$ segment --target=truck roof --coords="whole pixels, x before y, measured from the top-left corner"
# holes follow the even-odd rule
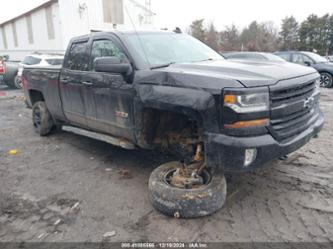
[[[72,38],[71,42],[75,40],[82,40],[87,39],[91,37],[98,36],[105,34],[105,35],[109,34],[113,34],[117,36],[127,35],[144,34],[175,34],[175,33],[171,31],[161,30],[142,31],[123,31],[113,30],[111,31],[104,31],[92,32],[89,34],[78,36]]]

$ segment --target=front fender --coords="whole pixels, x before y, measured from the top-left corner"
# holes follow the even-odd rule
[[[202,125],[205,131],[218,131],[218,125],[217,121],[218,119],[214,96],[206,91],[201,90],[185,88],[157,85],[140,85],[137,90],[138,94],[138,97],[144,108],[151,108],[175,112],[183,114],[195,119]]]

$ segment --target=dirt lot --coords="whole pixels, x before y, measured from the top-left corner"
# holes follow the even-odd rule
[[[227,202],[222,210],[210,217],[191,220],[179,220],[166,217],[153,209],[148,200],[147,193],[147,183],[150,172],[157,166],[172,159],[154,152],[144,151],[128,151],[114,147],[105,143],[63,132],[44,138],[34,135],[31,123],[31,110],[25,108],[20,91],[11,91],[4,88],[0,90],[0,241],[101,241],[105,232],[110,232],[109,241],[222,241],[226,242],[269,241],[313,241],[320,242],[333,241],[333,111],[333,90],[323,90],[321,107],[326,116],[326,124],[319,138],[313,140],[301,150],[293,154],[285,161],[276,161],[270,168],[254,173],[228,176],[229,185]],[[12,149],[17,149],[17,155],[11,155],[7,152]]]

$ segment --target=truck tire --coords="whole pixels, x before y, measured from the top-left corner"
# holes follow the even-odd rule
[[[193,218],[205,216],[212,214],[219,210],[225,202],[227,189],[226,182],[224,175],[222,174],[211,175],[208,170],[204,170],[203,174],[206,175],[206,179],[205,184],[197,188],[190,189],[180,188],[171,185],[167,182],[166,177],[170,172],[174,171],[178,168],[182,167],[179,162],[171,162],[160,166],[152,172],[149,181],[149,198],[154,208],[166,215],[175,217],[176,218]]]
[[[46,105],[44,101],[39,101],[34,104],[32,109],[32,113],[33,125],[36,132],[37,133],[41,136],[45,136],[51,133],[54,129],[55,125],[52,117],[48,110]]]

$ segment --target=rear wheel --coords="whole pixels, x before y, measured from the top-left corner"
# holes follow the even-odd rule
[[[216,174],[212,175],[209,170],[205,169],[202,172],[199,177],[192,174],[186,179],[183,175],[178,173],[183,167],[181,163],[177,162],[170,162],[159,167],[152,172],[149,181],[149,194],[150,200],[155,209],[156,209],[164,214],[178,218],[193,218],[205,216],[212,214],[219,210],[225,202],[226,198],[226,181],[223,174]]]
[[[45,103],[46,102],[38,101],[40,102],[36,102],[33,106],[32,113],[33,125],[36,132],[37,133],[41,136],[45,136],[51,133],[55,128],[55,124],[50,113],[49,112]]]
[[[21,89],[22,87],[22,86],[21,82],[20,77],[19,78],[17,74],[14,79],[14,83],[13,86],[17,89]]]
[[[332,87],[333,83],[333,76],[330,74],[326,72],[322,72],[321,74],[320,72],[320,86],[323,87],[328,88]]]

